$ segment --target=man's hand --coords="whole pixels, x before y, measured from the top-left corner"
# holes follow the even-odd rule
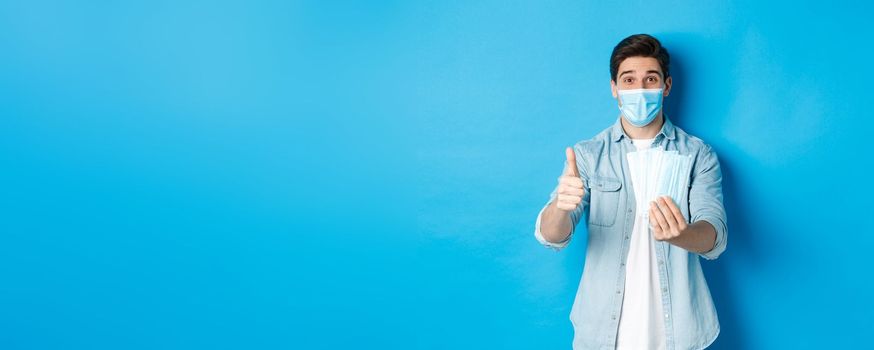
[[[556,203],[557,208],[563,211],[568,212],[575,210],[581,202],[585,192],[583,182],[579,175],[577,168],[574,150],[570,147],[566,147],[566,165],[562,175],[558,179],[558,185]]]
[[[650,203],[649,216],[649,220],[653,230],[654,239],[661,241],[670,241],[684,234],[688,226],[684,217],[679,209],[669,196],[660,196]]]
[[[572,148],[568,147],[566,150],[566,164],[561,176],[558,179],[558,185],[555,191],[556,195],[550,204],[546,207],[542,213],[540,231],[544,239],[549,242],[556,243],[567,241],[573,229],[572,215],[568,215],[572,212],[580,205],[584,194],[584,188],[582,180],[577,169],[575,154]]]
[[[662,196],[650,203],[649,216],[649,220],[653,230],[653,235],[656,240],[665,241],[676,246],[683,248],[689,251],[701,253],[709,251],[715,247],[716,231],[712,224],[704,220],[700,220],[687,225],[686,221],[679,209],[670,197],[666,196]]]

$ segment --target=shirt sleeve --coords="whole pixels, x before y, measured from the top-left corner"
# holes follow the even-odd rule
[[[726,249],[727,239],[726,215],[723,203],[722,182],[722,175],[720,165],[716,154],[709,145],[705,147],[700,154],[696,164],[689,195],[689,203],[691,222],[704,221],[709,223],[715,228],[716,237],[714,246],[711,250],[698,254],[709,260],[714,260]]]
[[[584,184],[584,195],[581,202],[571,213],[571,231],[563,241],[556,243],[550,242],[545,239],[541,232],[541,220],[544,210],[557,198],[557,186],[552,192],[549,199],[540,211],[536,219],[534,236],[544,246],[553,250],[558,251],[566,247],[569,243],[575,231],[577,225],[581,219],[583,213],[589,202],[588,176],[581,164],[581,154],[575,145],[574,150],[576,154],[577,165],[580,176]]]

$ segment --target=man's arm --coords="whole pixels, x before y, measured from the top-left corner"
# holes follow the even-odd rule
[[[569,237],[573,228],[571,218],[568,212],[558,208],[557,201],[553,200],[543,211],[542,214],[540,230],[543,238],[548,242],[558,244],[566,241]]]
[[[538,216],[535,226],[535,237],[543,244],[556,250],[564,248],[568,243],[577,223],[580,219],[586,200],[586,191],[577,166],[576,157],[573,149],[569,147],[566,151],[566,162],[564,170],[558,181],[558,185],[551,195],[549,203],[543,208]]]

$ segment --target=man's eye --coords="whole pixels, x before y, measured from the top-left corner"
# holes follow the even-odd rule
[[[658,80],[654,77],[649,77],[648,80],[650,82],[655,82]]]
[[[624,81],[627,83],[629,83],[633,82],[633,79],[629,78],[626,78]]]

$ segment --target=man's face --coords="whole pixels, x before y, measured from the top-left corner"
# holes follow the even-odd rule
[[[620,63],[616,80],[611,80],[611,88],[613,97],[618,99],[618,90],[641,89],[651,89],[664,88],[663,96],[667,97],[670,91],[671,85],[671,76],[664,80],[662,71],[657,59],[650,57],[629,57]]]

